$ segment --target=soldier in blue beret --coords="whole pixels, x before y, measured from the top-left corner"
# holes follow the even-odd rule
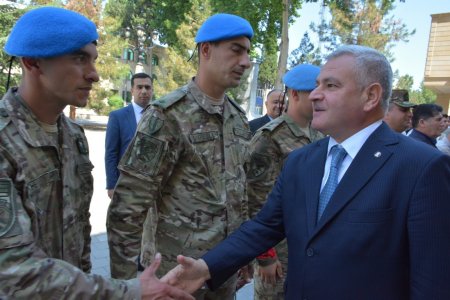
[[[0,259],[0,272],[1,276],[0,295],[9,299],[41,298],[46,299],[141,299],[156,299],[159,295],[183,299],[193,299],[190,295],[160,282],[154,275],[160,261],[160,256],[155,259],[155,264],[146,270],[140,278],[127,281],[117,281],[87,274],[91,271],[89,207],[93,190],[92,165],[90,161],[87,141],[82,128],[67,118],[62,111],[68,105],[85,106],[93,84],[99,80],[95,65],[97,56],[96,41],[98,37],[95,24],[80,14],[62,8],[44,7],[29,11],[19,19],[12,30],[5,47],[8,54],[19,58],[23,73],[19,87],[11,87],[0,102]]]
[[[253,30],[248,21],[236,15],[216,14],[207,19],[201,26],[195,39],[198,45],[199,62],[197,74],[188,84],[153,102],[147,109],[138,125],[137,132],[119,164],[120,177],[116,185],[108,213],[107,225],[112,278],[134,278],[137,274],[136,261],[137,256],[142,266],[148,266],[152,262],[155,251],[161,252],[164,258],[159,270],[163,275],[177,264],[177,254],[200,256],[229,235],[240,224],[247,219],[247,206],[245,165],[249,162],[248,145],[252,137],[245,114],[241,107],[224,93],[229,89],[239,85],[246,69],[250,67],[250,41],[253,36]],[[196,299],[233,300],[236,289],[237,275],[217,290],[212,291],[205,287],[195,294]]]

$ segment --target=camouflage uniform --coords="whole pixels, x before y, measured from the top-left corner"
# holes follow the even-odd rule
[[[211,101],[192,80],[189,84],[152,103],[143,116],[134,138],[119,164],[121,173],[109,208],[107,224],[109,245],[111,258],[111,273],[114,278],[130,278],[136,276],[137,269],[136,262],[140,252],[140,263],[145,266],[149,265],[156,251],[161,252],[163,258],[159,273],[164,274],[177,265],[176,256],[180,254],[198,258],[226,237],[248,217],[246,190],[246,178],[244,166],[249,160],[248,146],[251,135],[244,112],[230,99],[225,99],[222,112],[219,106],[211,105]],[[235,288],[232,283],[228,290]]]
[[[271,190],[286,158],[293,150],[315,141],[323,137],[321,133],[311,128],[300,128],[288,115],[284,114],[270,122],[257,131],[251,142],[250,148],[251,160],[248,176],[248,187],[249,211],[250,217],[254,217],[264,204],[267,196]],[[261,279],[257,274],[259,265],[264,266],[274,263],[274,259],[269,258],[267,259],[258,259],[255,268],[254,281],[255,299],[265,300],[284,299],[284,280],[278,281],[276,287],[272,285],[263,283]],[[287,245],[286,240],[284,240],[275,247],[279,259],[283,268],[283,275],[285,278],[287,271]]]
[[[140,298],[139,282],[133,281],[128,283],[117,281],[108,281],[99,276],[86,274],[81,271],[89,272],[91,268],[90,257],[90,239],[89,206],[93,190],[92,165],[88,156],[88,144],[82,129],[63,115],[59,117],[57,138],[53,141],[42,128],[23,100],[16,93],[16,89],[11,89],[0,102],[0,290],[0,298],[65,299],[129,299]]]

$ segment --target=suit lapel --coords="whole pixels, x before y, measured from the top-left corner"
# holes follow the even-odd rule
[[[308,154],[306,161],[312,164],[305,170],[308,170],[308,175],[300,177],[305,179],[305,184],[299,185],[305,187],[306,210],[307,223],[308,229],[308,233],[311,234],[314,230],[316,226],[316,219],[318,204],[319,195],[322,178],[323,176],[329,138],[325,138],[316,143],[311,149]]]
[[[337,214],[342,210],[345,206],[366,184],[375,173],[385,164],[392,154],[392,151],[386,146],[393,144],[398,143],[398,139],[390,129],[383,123],[368,139],[356,156],[337,187],[320,220],[314,230],[312,237],[316,234]],[[318,203],[318,195],[316,199]]]

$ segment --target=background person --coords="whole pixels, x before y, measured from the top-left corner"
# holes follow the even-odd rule
[[[442,109],[439,105],[433,104],[420,104],[415,107],[413,111],[413,115],[412,120],[413,129],[409,136],[410,137],[425,143],[435,148],[436,148],[436,138],[440,136],[443,131],[442,118]]]
[[[393,90],[388,109],[383,119],[390,128],[397,132],[401,133],[408,129],[412,127],[412,115],[411,108],[413,108],[417,105],[409,102],[409,95],[407,90]]]
[[[307,64],[303,64],[295,67],[284,75],[283,82],[287,88],[288,101],[287,110],[284,114],[268,123],[257,131],[250,144],[251,162],[248,174],[248,192],[250,217],[254,217],[264,204],[288,155],[294,150],[324,137],[323,135],[310,126],[312,118],[312,104],[308,97],[310,93],[316,86],[316,79],[320,71],[319,67]],[[276,248],[276,252],[272,250],[257,257],[254,276],[254,291],[255,299],[284,299],[284,280],[286,276],[288,255],[287,250],[287,244],[284,239]]]
[[[13,299],[131,299],[159,299],[164,296],[178,297],[182,299],[192,299],[189,295],[159,281],[154,274],[161,260],[160,256],[156,256],[155,263],[144,272],[140,278],[127,281],[110,280],[97,275],[86,274],[91,272],[89,207],[93,190],[92,165],[90,161],[87,141],[82,128],[67,118],[62,112],[67,105],[82,107],[86,105],[92,85],[100,79],[94,66],[97,56],[96,41],[98,37],[95,24],[80,14],[60,8],[44,7],[29,11],[16,22],[5,46],[5,51],[10,55],[20,57],[23,75],[19,87],[11,88],[0,102],[0,298]]]
[[[117,182],[119,175],[119,171],[117,168],[119,162],[135,133],[137,125],[141,118],[143,112],[150,102],[152,98],[152,84],[151,77],[145,73],[135,73],[131,79],[131,91],[133,99],[131,104],[122,108],[111,112],[108,119],[105,142],[105,164],[107,184],[106,188],[109,198],[112,198],[113,190]]]
[[[283,91],[277,89],[273,89],[268,93],[267,98],[265,102],[266,110],[267,111],[265,115],[259,118],[254,119],[249,122],[250,129],[253,135],[260,128],[272,120],[280,116],[282,112],[284,103],[283,102]]]

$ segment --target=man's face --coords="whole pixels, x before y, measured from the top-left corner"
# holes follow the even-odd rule
[[[412,114],[411,109],[406,107],[402,107],[394,103],[390,103],[389,109],[385,116],[384,120],[391,128],[397,132],[402,132],[409,128],[411,128],[411,124]]]
[[[434,116],[426,119],[420,119],[419,122],[419,131],[430,137],[435,138],[439,137],[443,130],[442,129],[442,113],[439,113]]]
[[[131,92],[133,96],[134,102],[141,107],[144,108],[148,105],[152,98],[152,83],[150,78],[135,78],[134,80],[134,84],[131,90]]]
[[[56,101],[55,105],[59,105],[63,108],[68,105],[73,105],[78,107],[82,107],[86,106],[88,98],[94,82],[98,82],[99,78],[95,66],[95,61],[98,55],[96,45],[92,43],[87,45],[79,50],[69,54],[52,58],[38,59],[41,74],[40,76],[41,82],[45,89],[48,96],[48,101]]]
[[[245,70],[250,67],[249,51],[250,47],[250,40],[246,37],[239,37],[229,40],[222,41],[215,43],[209,43],[209,53],[210,57],[207,62],[207,76],[211,83],[212,84],[220,87],[224,90],[238,86]]]
[[[279,91],[275,91],[270,94],[267,98],[266,102],[265,103],[267,111],[267,114],[272,118],[276,118],[281,115],[282,110],[284,105],[283,106],[283,102],[282,95],[283,97],[283,92]]]
[[[355,63],[354,58],[348,55],[344,55],[330,60],[323,66],[317,79],[317,87],[311,93],[309,97],[313,104],[313,114],[312,127],[322,132],[331,136],[339,142],[344,140],[360,130],[365,121],[364,108],[366,94],[356,81],[356,76],[354,71]]]
[[[441,133],[445,131],[448,127],[448,118],[449,117],[443,116],[441,120]]]

